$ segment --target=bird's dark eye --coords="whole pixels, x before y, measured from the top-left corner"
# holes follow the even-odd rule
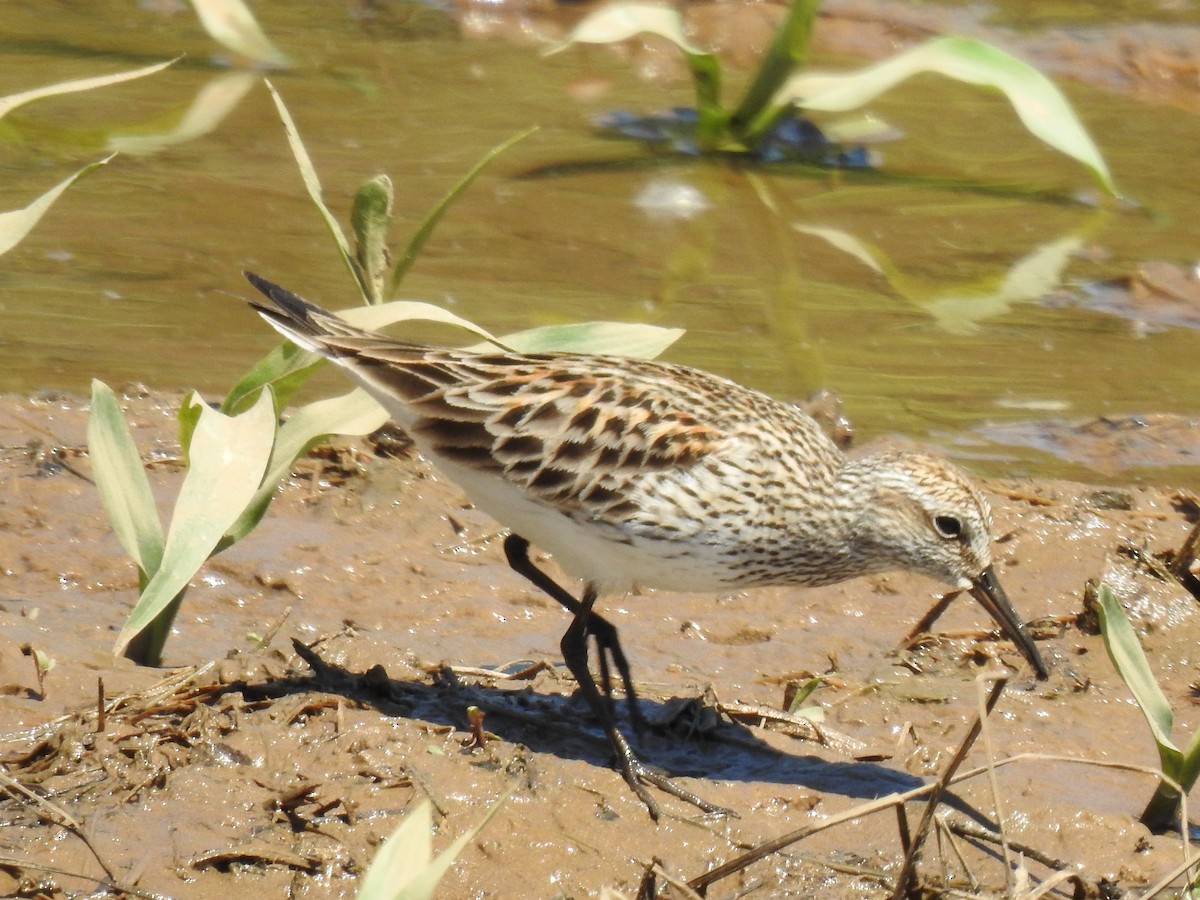
[[[948,539],[955,539],[959,537],[962,531],[962,524],[956,517],[944,515],[940,515],[935,517],[933,521],[936,529],[941,536]]]

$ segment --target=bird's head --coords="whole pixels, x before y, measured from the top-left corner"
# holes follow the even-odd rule
[[[863,502],[852,539],[865,556],[889,561],[894,567],[920,572],[972,594],[1016,644],[1041,678],[1047,677],[1047,669],[994,574],[991,550],[991,510],[985,498],[961,471],[943,460],[911,452],[890,452],[862,459],[849,465],[863,481],[859,492]]]

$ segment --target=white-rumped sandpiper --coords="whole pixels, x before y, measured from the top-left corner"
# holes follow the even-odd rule
[[[266,299],[250,302],[285,337],[342,365],[409,433],[422,453],[465,491],[470,500],[512,531],[504,546],[510,565],[574,614],[561,643],[563,658],[615,749],[622,774],[654,816],[659,807],[645,786],[650,783],[709,812],[720,811],[639,760],[617,726],[611,700],[610,661],[622,678],[635,726],[641,721],[628,666],[614,626],[592,609],[598,596],[648,588],[682,591],[722,591],[770,585],[816,586],[903,567],[971,592],[1015,643],[1041,679],[1047,669],[996,578],[991,557],[990,510],[984,498],[960,471],[941,459],[912,452],[886,452],[849,460],[806,413],[758,392],[694,368],[629,358],[563,353],[467,352],[413,344],[359,329],[263,278],[245,273]],[[552,554],[559,565],[586,585],[578,600],[530,561],[529,542]],[[603,693],[588,670],[587,637],[596,640]]]

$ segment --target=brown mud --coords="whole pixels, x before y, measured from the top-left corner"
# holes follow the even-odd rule
[[[720,596],[646,595],[609,599],[603,609],[621,630],[654,730],[642,739],[643,754],[706,799],[734,810],[740,818],[712,821],[668,797],[657,825],[608,764],[608,748],[563,669],[557,645],[567,617],[505,566],[497,527],[416,456],[380,456],[374,444],[343,444],[302,460],[257,532],[207,565],[188,592],[160,670],[112,659],[113,639],[136,593],[136,574],[107,526],[85,453],[86,408],[68,396],[0,402],[0,762],[0,895],[67,897],[106,877],[128,888],[170,897],[351,896],[379,841],[418,800],[434,802],[438,850],[510,796],[444,881],[446,897],[587,897],[608,886],[632,895],[651,861],[685,881],[772,838],[928,782],[953,755],[981,701],[980,673],[1008,670],[1013,676],[963,770],[1018,757],[995,768],[995,792],[983,773],[953,787],[942,809],[947,827],[929,842],[918,873],[925,887],[1000,891],[1006,882],[1002,848],[962,829],[1002,830],[1035,880],[1073,866],[1089,889],[1146,887],[1183,859],[1178,835],[1152,835],[1135,820],[1154,788],[1151,776],[1114,766],[1154,766],[1157,758],[1145,724],[1082,613],[1087,580],[1106,577],[1126,602],[1176,715],[1180,743],[1200,724],[1195,702],[1200,622],[1195,598],[1161,572],[1200,516],[1190,495],[1162,488],[1106,488],[1038,480],[990,483],[1003,582],[1055,671],[1039,684],[970,598],[960,597],[929,633],[901,650],[907,632],[935,602],[938,586],[900,573],[814,590],[764,590]],[[886,896],[903,857],[894,812],[885,809],[813,835],[711,887],[709,897],[729,897],[758,884],[758,896]],[[133,392],[124,401],[165,519],[182,480],[173,414],[180,398]],[[815,729],[781,715],[786,689],[815,673],[829,676],[809,701],[825,711]],[[469,747],[471,706],[485,712],[486,747]],[[56,660],[41,685],[25,646]],[[293,639],[316,651],[315,669],[293,652]],[[99,682],[106,698],[103,724],[97,714]],[[917,799],[906,810],[914,824],[924,805]]]

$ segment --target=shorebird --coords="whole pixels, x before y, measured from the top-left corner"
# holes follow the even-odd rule
[[[567,353],[472,352],[419,345],[364,330],[249,271],[245,276],[264,296],[248,302],[287,339],[344,367],[411,436],[421,453],[462,489],[473,503],[511,531],[503,546],[510,566],[574,615],[560,643],[563,659],[613,747],[619,769],[655,819],[660,809],[646,786],[652,785],[710,813],[726,812],[682,788],[638,758],[615,722],[610,663],[621,677],[635,730],[643,720],[616,627],[593,609],[599,596],[649,588],[683,591],[723,591],[772,585],[819,586],[895,569],[911,569],[973,594],[1042,678],[1048,671],[996,577],[991,556],[990,509],[984,497],[959,470],[941,459],[913,452],[884,452],[850,460],[837,448],[811,417],[792,406],[702,370],[641,359]],[[564,571],[585,583],[578,600],[529,560],[530,542],[549,552]],[[603,692],[588,669],[588,637],[596,643]]]

